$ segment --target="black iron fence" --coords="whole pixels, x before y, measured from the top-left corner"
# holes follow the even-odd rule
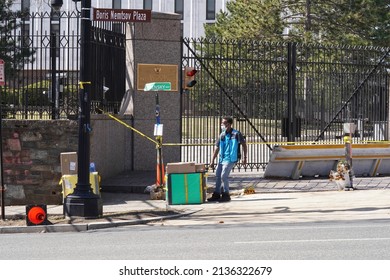
[[[201,39],[183,39],[182,67],[194,66],[198,71],[196,75],[197,84],[191,89],[182,92],[182,161],[208,162],[212,154],[212,144],[218,137],[221,117],[226,115],[234,117],[234,127],[243,132],[249,144],[249,165],[252,170],[266,167],[272,147],[281,143],[300,144],[309,142],[342,143],[343,123],[352,121],[358,127],[353,141],[380,141],[389,140],[389,77],[390,61],[389,48],[308,45],[289,43],[273,43],[254,41],[220,41]],[[1,89],[2,118],[36,119],[70,118],[78,115],[78,107],[80,39],[79,30],[80,19],[78,13],[63,12],[57,15],[49,13],[34,13],[9,19],[1,19],[0,24],[4,25],[14,20],[15,26],[10,34],[1,34],[0,57],[6,63],[6,83]],[[97,107],[102,107],[109,112],[117,113],[125,91],[125,23],[93,22],[92,33],[92,47],[89,53],[92,65],[91,112],[98,113]]]
[[[78,12],[61,12],[60,14],[50,13],[35,13],[19,15],[13,18],[1,19],[0,24],[4,25],[13,23],[12,34],[1,34],[0,57],[5,60],[6,70],[6,84],[1,90],[2,118],[32,119],[72,118],[78,115],[78,100],[80,61],[80,20]],[[125,26],[121,23],[93,22],[90,54],[92,65],[91,112],[97,112],[96,108],[101,107],[110,112],[115,112],[119,110],[120,103],[125,92]]]
[[[183,91],[182,114],[182,142],[195,146],[183,147],[182,152],[183,161],[209,162],[213,148],[205,143],[213,143],[219,135],[220,119],[225,115],[234,117],[234,127],[243,132],[249,144],[249,163],[250,169],[264,168],[268,162],[270,153],[273,147],[282,143],[297,144],[320,142],[329,143],[343,143],[343,123],[350,122],[355,123],[357,129],[354,135],[354,141],[378,141],[389,140],[389,94],[390,48],[306,45],[290,43],[272,43],[253,41],[220,41],[201,39],[184,39],[183,68],[187,66],[195,67],[198,71],[196,75],[197,83],[192,89]]]

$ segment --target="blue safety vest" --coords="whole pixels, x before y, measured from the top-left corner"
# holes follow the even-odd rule
[[[234,129],[229,133],[223,132],[222,132],[219,137],[219,138],[216,143],[216,146],[219,147],[219,162],[229,162],[233,163],[237,162],[240,158],[239,154],[240,143],[244,143],[245,139],[244,138],[240,132]]]

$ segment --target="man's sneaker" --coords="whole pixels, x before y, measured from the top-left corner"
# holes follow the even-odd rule
[[[219,202],[229,202],[231,200],[229,192],[223,192],[221,198],[220,197]]]
[[[221,194],[217,193],[214,192],[212,195],[213,196],[207,199],[209,202],[216,202],[220,200],[221,198]]]

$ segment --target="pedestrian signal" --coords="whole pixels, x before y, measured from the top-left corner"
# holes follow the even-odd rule
[[[197,70],[193,67],[185,67],[184,80],[184,89],[191,89],[197,82],[195,79],[195,75],[197,72]]]

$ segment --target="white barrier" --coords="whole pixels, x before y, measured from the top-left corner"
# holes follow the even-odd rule
[[[331,170],[335,170],[339,160],[345,160],[345,146],[341,144],[339,145],[332,144],[328,145],[291,145],[275,146],[271,154],[269,162],[265,170],[264,178],[285,178],[298,179],[302,177],[328,176]],[[352,144],[352,168],[355,176],[367,176],[390,175],[390,144],[374,143],[366,144]]]

